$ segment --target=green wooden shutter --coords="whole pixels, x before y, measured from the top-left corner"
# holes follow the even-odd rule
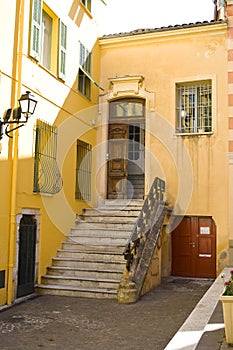
[[[66,60],[67,39],[67,27],[60,19],[59,24],[59,52],[58,71],[58,75],[61,79],[65,80],[65,76]]]
[[[81,42],[80,44],[80,65],[86,73],[91,73],[91,53]]]
[[[30,55],[34,58],[39,61],[40,56],[41,42],[41,38],[42,18],[42,0],[32,0],[32,6],[31,25],[30,46]]]
[[[83,44],[81,42],[80,45],[80,56],[79,63],[81,67],[84,67],[85,61],[85,48]]]

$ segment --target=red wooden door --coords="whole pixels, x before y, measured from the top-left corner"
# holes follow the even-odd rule
[[[215,224],[211,217],[185,216],[172,233],[172,275],[188,277],[215,278],[216,276],[216,231]]]

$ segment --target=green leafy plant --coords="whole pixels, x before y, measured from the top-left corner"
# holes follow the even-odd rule
[[[224,282],[224,285],[225,289],[223,293],[224,296],[233,296],[233,270],[231,270],[230,273],[230,278],[229,280]]]

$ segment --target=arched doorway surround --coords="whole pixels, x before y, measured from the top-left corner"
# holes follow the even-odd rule
[[[145,87],[145,78],[141,75],[127,75],[119,77],[114,77],[109,79],[109,89],[107,93],[100,96],[99,101],[99,108],[97,156],[97,175],[96,186],[98,195],[97,202],[99,205],[107,198],[133,198],[135,194],[134,184],[132,180],[133,176],[140,177],[143,185],[136,196],[142,198],[147,191],[152,179],[150,176],[150,162],[148,158],[149,151],[146,156],[144,149],[150,150],[150,136],[148,131],[150,127],[150,114],[155,110],[154,101],[154,92],[148,92]],[[118,171],[118,181],[113,172],[111,175],[111,170]],[[121,147],[117,146],[121,143]]]
[[[108,138],[108,147],[107,182],[107,198],[110,199],[120,198],[127,199],[144,199],[145,145],[145,100],[137,98],[121,98],[110,102],[109,115]]]

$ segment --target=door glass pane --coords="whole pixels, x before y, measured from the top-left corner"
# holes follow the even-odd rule
[[[140,127],[137,125],[129,125],[129,135],[128,154],[128,158],[131,160],[138,160],[140,155],[140,142]]]

